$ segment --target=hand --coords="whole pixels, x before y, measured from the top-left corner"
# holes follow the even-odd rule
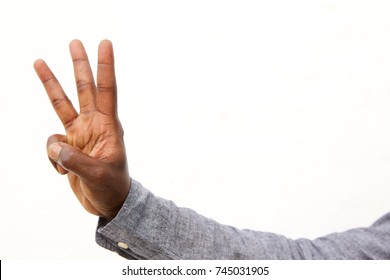
[[[47,149],[49,158],[53,165],[60,174],[67,174],[70,185],[74,193],[84,208],[91,213],[110,220],[114,218],[126,199],[130,189],[130,179],[128,171],[125,148],[123,137],[123,131],[117,113],[117,92],[114,65],[113,47],[110,41],[105,40],[100,43],[98,53],[97,83],[95,83],[86,52],[81,42],[74,39],[70,44],[70,51],[73,63],[80,109],[78,114],[47,64],[42,60],[35,61],[34,66],[36,72],[43,84],[54,109],[65,128],[66,135],[53,135],[48,138]]]

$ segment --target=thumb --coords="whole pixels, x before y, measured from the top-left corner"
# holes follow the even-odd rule
[[[79,149],[68,144],[61,142],[53,142],[48,147],[48,154],[49,158],[58,164],[66,170],[75,174],[80,177],[87,179],[90,176],[94,169],[94,167],[97,167],[100,161],[84,153]]]

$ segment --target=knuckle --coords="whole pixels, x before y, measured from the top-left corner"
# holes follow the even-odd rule
[[[97,86],[98,91],[101,92],[116,92],[116,86],[112,85],[110,85],[103,83],[98,83]]]
[[[46,145],[49,146],[49,145],[54,143],[57,142],[66,142],[66,136],[58,134],[53,134],[55,135],[52,135],[48,137]]]
[[[76,83],[77,91],[80,93],[87,91],[93,91],[94,89],[94,84],[93,82],[89,82],[84,80],[78,80]]]
[[[71,120],[68,120],[64,122],[63,121],[63,125],[66,130],[70,128],[72,125],[74,120],[73,119],[69,119]]]
[[[66,98],[62,97],[57,97],[59,98],[55,98],[51,100],[52,106],[55,108],[57,108],[63,105],[65,101],[66,104],[66,102],[70,102],[70,100]]]
[[[116,92],[116,87],[115,78],[113,77],[109,77],[105,80],[107,81],[98,82],[97,85],[96,85],[99,92]]]
[[[73,168],[79,161],[79,157],[78,153],[77,153],[71,149],[66,148],[68,147],[63,147],[61,153],[59,163],[66,168],[73,169]]]
[[[48,146],[53,143],[56,142],[57,142],[58,137],[56,136],[58,135],[52,135],[48,137],[47,140],[47,144],[46,142],[47,146]]]
[[[57,81],[55,77],[50,77],[45,80],[41,82],[43,83],[41,84],[46,85],[51,82],[56,82]]]
[[[88,59],[86,58],[73,58],[72,60],[74,64],[83,64],[88,63]]]

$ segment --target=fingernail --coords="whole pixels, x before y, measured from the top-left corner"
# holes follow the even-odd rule
[[[53,160],[57,162],[59,158],[60,153],[62,148],[59,144],[60,143],[54,143],[50,145],[49,144],[48,151],[48,156]]]

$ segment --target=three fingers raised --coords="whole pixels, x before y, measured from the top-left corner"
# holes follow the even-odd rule
[[[97,81],[96,86],[88,58],[87,54],[81,41],[77,40],[73,40],[70,44],[70,51],[73,63],[80,108],[80,114],[84,113],[97,109],[100,113],[117,118],[117,93],[114,63],[114,56],[112,43],[108,40],[101,41],[98,51],[98,58]],[[65,128],[68,128],[78,116],[78,114],[55,76],[48,66],[43,60],[40,59],[34,62],[34,67],[37,74],[44,86],[53,107]]]

